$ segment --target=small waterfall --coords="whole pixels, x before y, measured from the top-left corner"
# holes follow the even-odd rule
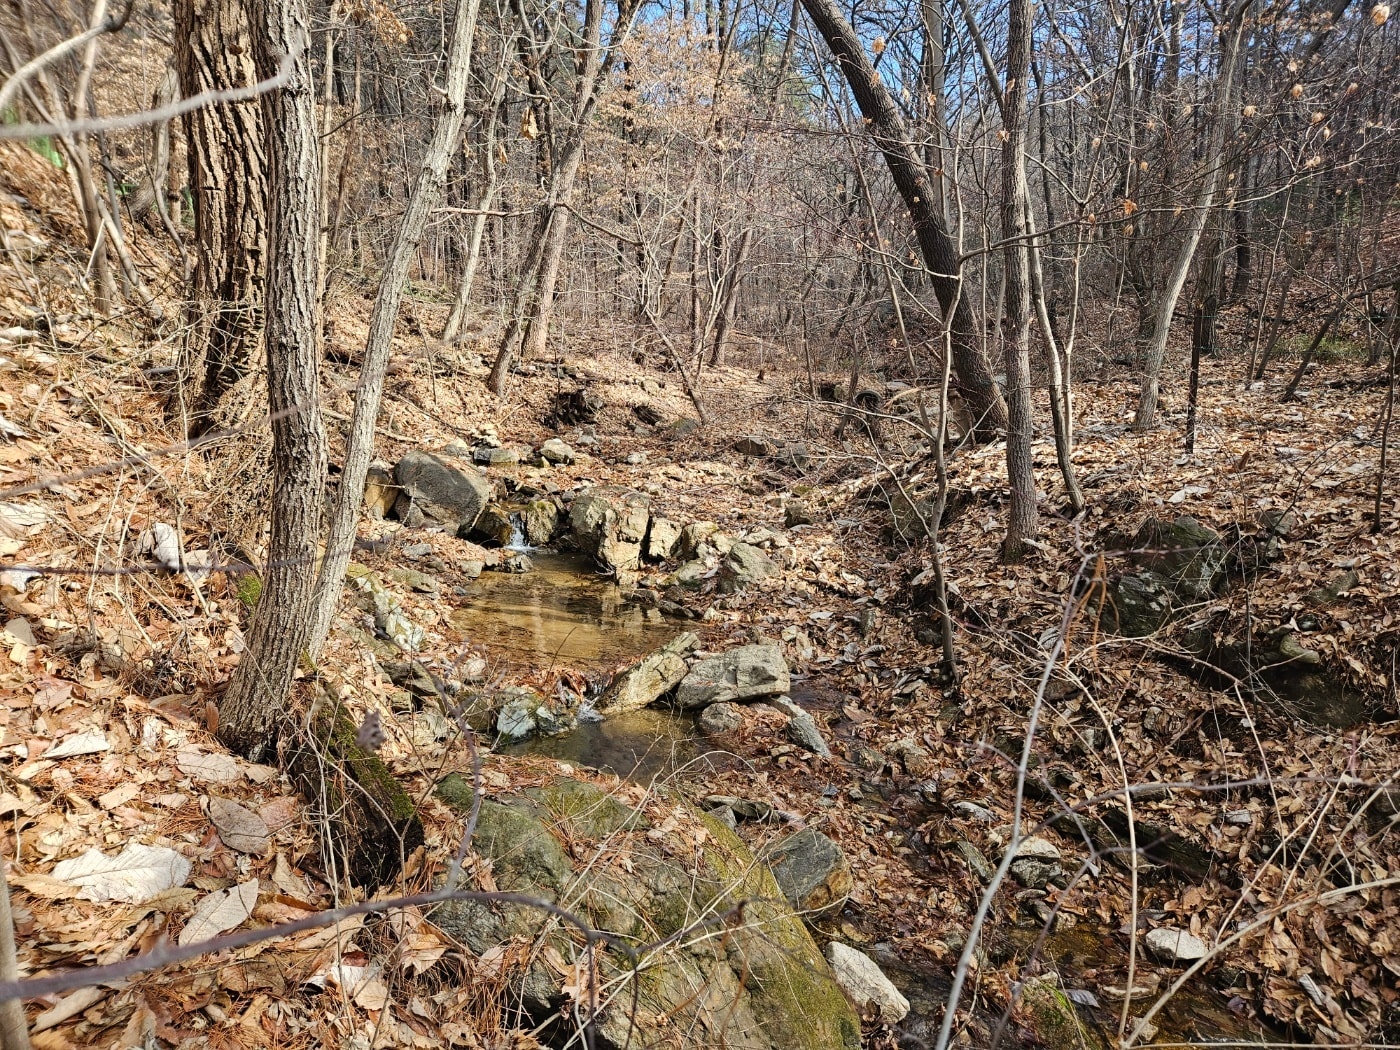
[[[508,544],[504,544],[504,549],[508,551],[524,552],[528,553],[536,549],[527,542],[523,513],[513,511],[510,515],[511,532]]]

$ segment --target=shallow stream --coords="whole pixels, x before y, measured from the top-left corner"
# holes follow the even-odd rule
[[[596,573],[586,557],[530,551],[534,569],[525,573],[486,572],[471,588],[467,605],[451,615],[452,624],[492,661],[493,672],[514,681],[571,668],[596,681],[670,641],[684,626],[628,600],[607,578]],[[600,721],[583,721],[575,731],[552,737],[537,737],[498,749],[503,753],[540,755],[601,769],[644,785],[659,777],[698,774],[739,760],[711,750],[690,716],[664,708],[649,708]],[[1034,952],[1042,967],[1059,970],[1066,986],[1126,969],[1126,952],[1118,937],[1091,923],[1081,923],[1038,942],[1038,930],[1015,930],[1008,936],[1014,954],[1024,962]],[[1279,1039],[1254,1022],[1230,1012],[1221,996],[1202,981],[1190,984],[1158,1015],[1158,1042],[1261,1044]],[[935,1033],[947,989],[946,979],[906,970],[898,959],[880,956],[880,961],[914,1005],[902,1028],[912,1045]],[[1116,1033],[1119,1004],[1106,1001],[1082,1015],[1108,1036]],[[1134,1003],[1133,1015],[1138,1017],[1153,997]],[[1009,1030],[1001,1045],[1017,1045]],[[820,706],[816,692],[803,704]]]

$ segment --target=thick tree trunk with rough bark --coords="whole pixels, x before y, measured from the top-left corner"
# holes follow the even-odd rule
[[[1004,243],[1005,322],[1004,353],[1007,387],[1008,421],[1006,458],[1010,492],[1008,524],[1002,550],[1003,561],[1012,562],[1023,557],[1038,528],[1037,498],[1033,465],[1033,418],[1030,384],[1029,348],[1031,315],[1031,285],[1030,252],[1027,240],[1029,198],[1026,174],[1026,102],[1032,27],[1031,0],[1009,0],[1007,69],[1002,107],[1003,139],[1001,193],[1001,230]]]
[[[183,406],[193,436],[232,422],[225,399],[245,379],[256,372],[267,235],[267,158],[264,147],[262,107],[257,99],[199,107],[184,116],[190,186],[194,207],[196,258],[181,364]],[[248,0],[174,0],[176,64],[182,96],[245,87],[257,81]]]
[[[351,556],[366,477],[373,452],[374,436],[389,359],[392,338],[410,268],[430,216],[442,197],[447,171],[461,131],[479,0],[459,0],[447,59],[446,90],[431,140],[426,150],[410,202],[381,280],[370,324],[347,445],[326,546],[326,553],[317,586],[309,648],[312,657],[318,654],[328,634]]]
[[[859,37],[833,0],[803,0],[803,5],[847,81],[910,214],[949,335],[954,366],[964,397],[976,421],[976,433],[985,440],[1007,425],[1007,410],[992,373],[991,364],[978,336],[976,315],[961,286],[961,261],[939,213],[937,191],[915,149],[897,105],[864,52]]]
[[[285,56],[292,56],[289,81],[261,98],[271,176],[268,215],[269,272],[277,276],[265,289],[266,317],[264,328],[274,477],[268,562],[244,653],[220,705],[219,737],[232,749],[253,758],[265,757],[283,727],[294,675],[310,641],[312,604],[327,471],[327,449],[321,414],[318,372],[321,356],[318,292],[318,235],[320,160],[314,89],[310,71],[310,32],[306,0],[253,0],[252,15],[258,71],[266,78],[276,74]]]

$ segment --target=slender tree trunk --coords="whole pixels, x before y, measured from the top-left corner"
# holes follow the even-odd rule
[[[720,282],[720,304],[717,310],[717,323],[709,362],[712,367],[724,364],[735,318],[739,287],[753,241],[753,228],[747,227],[741,235],[739,244],[727,269]]]
[[[1244,13],[1251,0],[1238,0],[1225,27],[1220,69],[1216,91],[1217,104],[1209,145],[1203,160],[1206,169],[1199,194],[1193,205],[1186,238],[1179,250],[1166,286],[1161,292],[1150,343],[1146,350],[1138,406],[1133,423],[1135,429],[1145,429],[1154,425],[1159,395],[1159,382],[1175,307],[1185,283],[1199,242],[1212,208],[1224,165],[1225,148],[1238,121],[1238,115],[1233,101],[1239,49],[1244,25]]]
[[[1195,446],[1199,393],[1201,359],[1215,351],[1215,327],[1220,305],[1220,290],[1223,277],[1225,242],[1223,226],[1212,239],[1199,273],[1193,322],[1193,339],[1189,369],[1185,451],[1192,454]]]
[[[293,679],[311,638],[317,542],[320,537],[327,469],[326,439],[322,423],[318,375],[321,353],[318,293],[319,148],[314,85],[311,75],[309,16],[306,0],[253,0],[252,14],[258,70],[265,78],[275,75],[286,56],[291,56],[290,80],[261,98],[271,167],[268,238],[270,271],[278,276],[266,288],[265,340],[274,479],[268,564],[243,655],[220,705],[219,736],[231,749],[256,760],[266,757],[284,727]]]
[[[1232,210],[1235,238],[1235,253],[1236,265],[1229,297],[1230,303],[1240,302],[1247,298],[1253,275],[1252,226],[1250,215],[1250,205],[1246,202],[1241,202]]]
[[[496,158],[496,132],[500,119],[506,86],[506,62],[503,56],[487,106],[487,115],[481,143],[484,186],[478,202],[478,214],[474,216],[461,278],[458,285],[457,295],[442,334],[443,341],[454,344],[459,341],[481,255],[481,249],[489,212],[495,200],[499,185],[499,171]]]
[[[1006,325],[1004,348],[1008,406],[1007,459],[1010,499],[1007,532],[1002,549],[1003,560],[1010,563],[1023,558],[1038,529],[1037,497],[1033,465],[1033,415],[1031,401],[1029,351],[1031,298],[1030,251],[1027,241],[1028,186],[1026,176],[1026,104],[1032,29],[1031,0],[1009,0],[1007,69],[1002,106],[1003,137],[1001,203],[1001,233],[1005,242],[1003,275]]]
[[[7,874],[4,868],[4,860],[0,857],[0,982],[18,981],[22,976],[19,971],[15,940],[14,924],[9,891]],[[13,998],[0,1003],[0,1050],[30,1050],[31,1045],[23,1001],[19,998]]]
[[[537,225],[536,237],[513,296],[511,316],[488,378],[488,387],[498,396],[504,396],[507,377],[523,340],[526,353],[542,351],[546,344],[559,268],[566,241],[568,218],[587,130],[607,81],[607,74],[619,46],[629,32],[639,6],[636,0],[620,0],[614,21],[610,46],[602,45],[603,0],[587,0],[573,118],[566,141],[550,172],[550,194]]]
[[[985,440],[1007,425],[1006,405],[994,380],[990,360],[980,342],[975,314],[961,287],[961,261],[937,208],[937,195],[923,162],[918,158],[895,100],[866,56],[860,39],[834,0],[803,0],[803,5],[847,81],[913,221],[933,287],[950,334],[954,367],[975,422],[975,433]]]
[[[461,131],[479,0],[459,0],[449,46],[444,99],[405,214],[380,283],[365,348],[352,419],[320,576],[316,585],[313,620],[308,646],[312,659],[318,655],[329,632],[351,556],[365,480],[373,451],[374,428],[378,417],[393,334],[409,272],[430,216],[441,198],[448,168]]]

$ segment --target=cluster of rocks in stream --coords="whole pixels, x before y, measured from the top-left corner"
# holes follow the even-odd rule
[[[539,469],[576,463],[582,454],[561,439],[551,438],[535,449],[501,448],[492,429],[478,433],[478,443],[454,442],[437,452],[411,450],[395,466],[373,463],[366,483],[365,502],[370,517],[395,518],[412,528],[432,528],[519,554],[525,549],[553,546],[580,551],[625,588],[636,587],[644,567],[674,562],[676,568],[651,581],[659,593],[674,592],[675,598],[661,599],[673,615],[686,612],[678,598],[689,592],[713,591],[732,595],[775,575],[787,563],[789,542],[778,530],[760,526],[732,536],[713,521],[680,523],[653,512],[651,497],[641,491],[615,486],[586,486],[577,490],[517,477],[514,469],[527,464]],[[512,556],[483,567],[527,572],[528,558]]]

